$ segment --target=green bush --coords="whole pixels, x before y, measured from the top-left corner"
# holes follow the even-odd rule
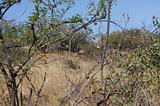
[[[155,42],[153,40],[155,39],[151,39],[149,35],[148,37],[148,34],[140,29],[130,29],[128,30],[127,30],[123,32],[113,32],[108,36],[108,42],[109,48],[115,49],[126,50],[132,50],[138,48],[142,46],[142,47],[150,45],[151,42]],[[148,42],[145,45],[144,44],[143,46],[144,42]],[[107,39],[107,38],[103,38],[106,39]]]
[[[139,71],[151,70],[152,69],[160,70],[160,61],[159,63],[160,59],[160,43],[156,43],[144,49],[139,49],[127,55],[127,57],[123,56],[125,57],[125,63],[123,63],[125,68],[127,68],[129,70],[134,71],[138,70]]]

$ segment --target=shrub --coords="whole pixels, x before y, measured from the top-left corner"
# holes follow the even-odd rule
[[[140,29],[130,29],[128,30],[127,30],[123,32],[112,32],[108,37],[108,42],[109,48],[115,49],[126,50],[132,50],[137,48],[141,46],[144,47],[145,47],[149,46],[151,42],[154,42],[154,39],[151,39],[150,35],[149,37],[148,34]],[[143,46],[144,42],[148,42],[145,45],[144,44]],[[106,37],[105,39],[107,39]]]

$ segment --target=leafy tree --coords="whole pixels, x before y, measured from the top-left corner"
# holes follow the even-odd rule
[[[37,49],[34,47],[39,47],[39,46],[42,42],[46,42],[46,39],[42,40],[48,33],[49,35],[57,28],[58,28],[60,20],[59,20],[63,15],[70,7],[73,2],[74,1],[68,0],[69,1],[64,1],[58,0],[60,1],[53,2],[49,0],[45,1],[39,0],[34,0],[35,6],[35,11],[34,11],[32,16],[29,17],[29,22],[25,24],[19,25],[17,26],[11,23],[4,19],[2,18],[5,14],[12,6],[21,2],[21,0],[5,0],[1,2],[0,3],[0,47],[1,53],[0,51],[1,56],[0,61],[0,69],[4,78],[7,88],[9,96],[9,102],[7,105],[15,106],[24,105],[23,101],[23,97],[22,90],[20,93],[19,88],[21,84],[22,87],[22,82],[25,78],[30,82],[31,82],[28,76],[28,72],[29,73],[31,68],[35,61],[31,59],[36,56],[38,53]],[[36,95],[37,99],[35,101],[35,106],[38,104],[39,97],[43,87],[45,79],[45,75],[43,83],[40,88],[41,89],[36,89],[33,84],[31,84],[32,88],[31,87],[31,94],[33,90]],[[64,9],[66,6],[66,10],[63,10],[60,5],[64,5]],[[32,99],[28,96],[28,100]],[[60,6],[60,8],[57,7]],[[30,100],[29,103],[30,105]]]

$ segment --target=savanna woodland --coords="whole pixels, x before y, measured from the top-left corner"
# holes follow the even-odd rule
[[[76,12],[70,17],[66,17],[65,14],[69,14],[69,12],[75,5],[75,0],[29,0],[27,1],[34,5],[32,13],[31,12],[26,21],[20,22],[6,18],[6,14],[13,8],[21,4],[22,2],[27,0],[0,0],[0,106],[160,106],[160,26],[158,16],[153,16],[150,21],[155,29],[151,31],[144,27],[140,28],[126,28],[130,18],[127,14],[123,14],[125,21],[125,27],[112,19],[112,9],[116,6],[118,7],[117,0],[89,0],[87,7],[87,15],[84,16]],[[112,25],[119,30],[111,30]],[[103,33],[101,30],[102,28],[106,30]],[[96,26],[98,30],[94,30]]]

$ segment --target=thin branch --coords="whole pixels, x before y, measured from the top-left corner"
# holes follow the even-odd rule
[[[21,1],[22,0],[17,0],[19,1],[16,1],[11,4],[9,2],[8,8],[7,6],[3,13],[0,14],[0,19],[2,19],[6,12],[14,5]],[[0,11],[2,11],[2,7],[0,7]],[[6,4],[5,1],[4,4]],[[4,8],[4,7],[3,6],[3,8]]]
[[[35,105],[33,106],[37,106],[38,104],[39,98],[40,100],[41,95],[40,95],[44,86],[44,84],[46,80],[46,72],[41,86],[37,93],[37,100],[35,101]]]

